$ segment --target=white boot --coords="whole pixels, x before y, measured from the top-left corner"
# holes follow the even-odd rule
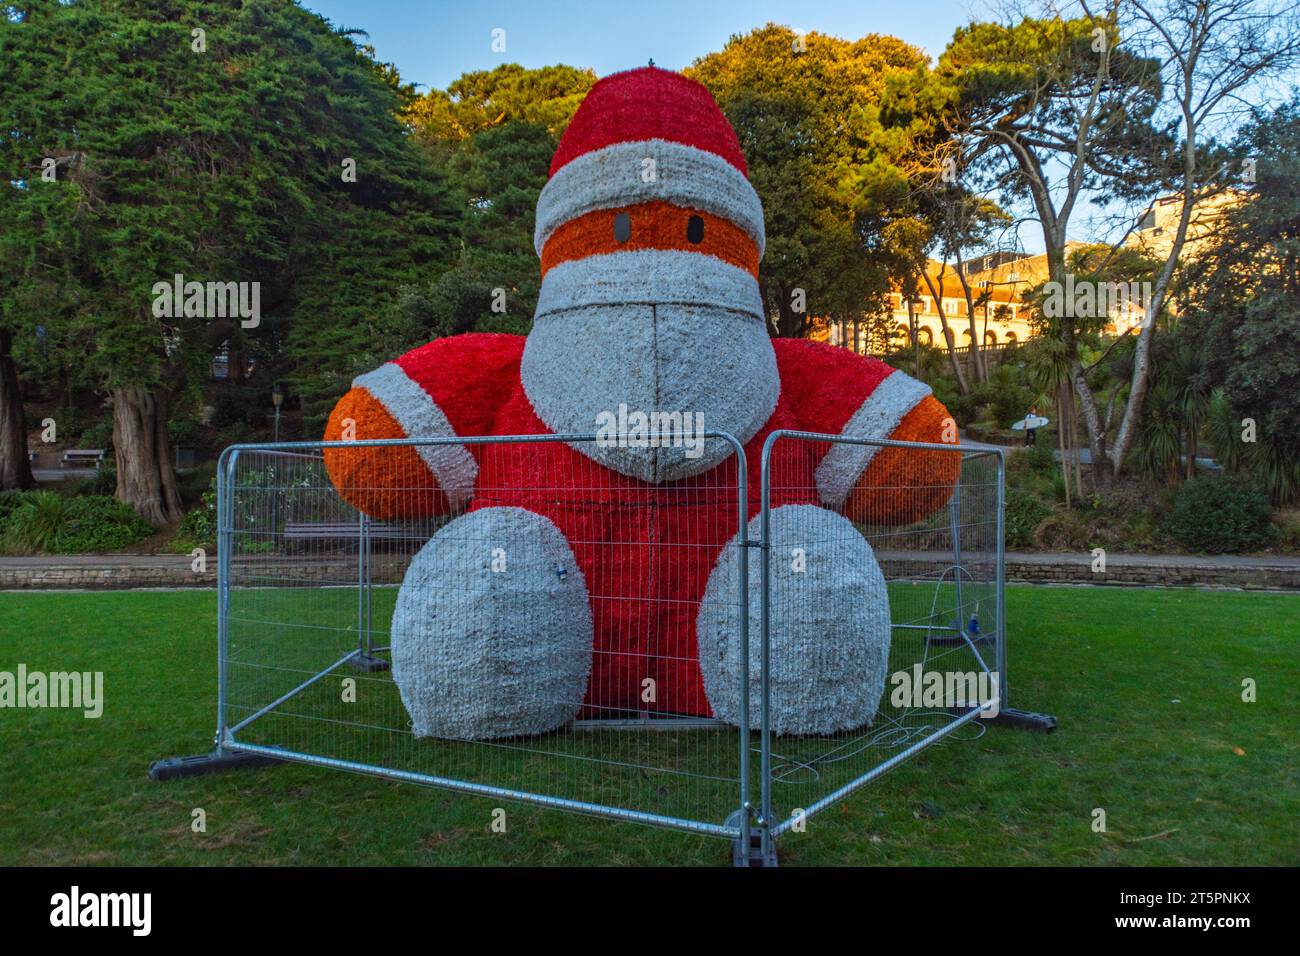
[[[537,734],[562,726],[577,714],[586,693],[593,646],[593,625],[585,580],[562,533],[549,519],[521,507],[493,507],[465,514],[442,527],[413,558],[399,592],[391,624],[392,673],[417,736],[483,740]]]

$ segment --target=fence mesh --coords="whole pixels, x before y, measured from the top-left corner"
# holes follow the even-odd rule
[[[890,455],[879,470],[887,478],[845,501],[840,520],[787,504],[809,496],[807,459],[818,461],[848,443],[790,434],[773,442],[765,481],[769,507],[769,566],[767,581],[773,733],[770,740],[768,816],[779,833],[938,738],[969,739],[983,734],[982,724],[968,719],[999,687],[985,672],[996,671],[1001,620],[1000,555],[1001,458],[996,453],[976,450],[946,451],[901,443],[867,442],[857,446],[872,457]],[[842,636],[847,629],[856,634],[884,632],[888,648],[878,706],[872,698],[865,705],[875,713],[869,724],[815,733],[780,734],[778,692],[781,677],[800,656],[812,656],[814,672],[847,666],[841,652],[820,642]],[[887,600],[887,622],[873,622],[865,608],[882,603]],[[855,570],[873,558],[880,578]],[[812,589],[790,583],[819,571]],[[815,624],[810,641],[797,634]]]
[[[995,666],[1000,621],[1000,457],[982,452],[892,448],[918,468],[845,503],[838,515],[817,506],[816,469],[832,442],[788,434],[775,441],[763,488],[757,458],[740,452],[702,477],[654,487],[608,472],[563,440],[461,440],[474,449],[473,487],[430,489],[410,456],[428,453],[437,443],[406,441],[379,446],[248,446],[229,450],[220,471],[222,681],[218,714],[227,746],[272,748],[290,758],[421,782],[451,784],[726,836],[738,835],[737,809],[748,795],[779,833],[799,810],[814,812],[970,713],[972,706],[897,700],[887,682],[876,699],[847,702],[872,711],[869,723],[811,731],[774,720],[767,754],[759,731],[763,497],[769,500],[767,591],[773,689],[795,665],[831,676],[846,663],[827,634],[843,637],[873,614],[886,616],[887,674],[977,674]],[[722,681],[739,701],[743,680],[738,670],[700,665],[701,655],[719,654],[718,635],[743,646],[742,619],[749,622],[750,733],[742,746],[739,708],[715,717],[708,698]],[[860,573],[827,582],[815,573],[791,588],[798,548],[808,569],[858,568],[864,551],[879,569],[884,592]],[[471,662],[460,675],[424,674],[412,663],[435,644]],[[489,700],[525,702],[543,725],[523,726]],[[437,716],[421,718],[419,699],[434,700]],[[979,733],[979,721],[955,729],[953,739]],[[476,685],[488,673],[500,675],[505,687]],[[936,454],[949,464],[935,472],[922,466]]]
[[[693,622],[703,601],[737,602],[741,595],[734,587],[703,594],[710,561],[735,544],[739,516],[737,474],[721,467],[704,480],[664,489],[635,488],[603,469],[580,467],[572,447],[553,441],[482,444],[474,450],[479,469],[472,497],[459,503],[431,498],[402,465],[403,446],[365,448],[365,468],[326,470],[327,449],[244,449],[226,470],[228,567],[225,573],[226,721],[237,741],[384,770],[463,782],[721,827],[739,804],[739,739],[735,729],[710,720],[690,690],[694,671]],[[459,640],[466,656],[483,655],[484,669],[520,670],[501,679],[521,683],[544,721],[569,707],[573,718],[535,733],[510,733],[509,715],[484,713],[476,696],[484,690],[470,673],[423,690],[477,716],[478,724],[444,723],[419,736],[391,669],[367,670],[365,654],[385,664],[392,654],[394,613],[405,613],[406,629]],[[573,660],[573,635],[556,630],[590,631],[589,660]],[[517,509],[526,509],[562,532],[569,552],[537,521],[517,521]],[[564,691],[576,665],[587,675],[585,695]],[[575,616],[573,594],[590,607],[590,622]],[[460,726],[484,726],[500,737],[484,740]]]

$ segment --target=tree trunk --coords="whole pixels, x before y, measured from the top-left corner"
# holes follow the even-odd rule
[[[807,334],[809,321],[806,310],[802,312],[795,311],[792,299],[793,288],[778,284],[777,315],[774,337],[791,338],[802,337]]]
[[[1058,449],[1060,456],[1060,464],[1062,475],[1066,509],[1070,508],[1072,503],[1070,450],[1068,442],[1069,434],[1066,424],[1066,411],[1067,400],[1066,393],[1069,387],[1068,383],[1062,382],[1058,387],[1056,399]]]
[[[1075,395],[1079,402],[1089,443],[1092,479],[1094,488],[1109,486],[1115,473],[1111,466],[1106,447],[1106,435],[1108,423],[1102,422],[1095,398],[1086,380],[1086,373],[1079,359],[1075,356],[1070,363],[1070,375]]]
[[[921,376],[921,350],[919,340],[919,323],[915,311],[914,302],[909,295],[908,304],[908,313],[909,331],[914,352],[914,377],[919,380]]]
[[[955,351],[955,336],[947,321],[942,304],[942,298],[928,272],[923,272],[923,278],[935,304],[940,322],[948,356],[958,387],[959,394],[964,395],[969,394],[971,389],[960,359]],[[939,278],[940,290],[942,286],[943,274],[941,270]]]
[[[181,518],[183,514],[170,443],[167,435],[168,401],[164,395],[136,386],[115,389],[112,394],[114,443],[117,483],[115,496],[155,525],[164,525]]]
[[[956,274],[963,293],[963,297],[967,306],[968,325],[971,338],[972,373],[976,382],[988,382],[988,372],[982,349],[982,341],[979,337],[975,312],[974,300],[965,270],[965,266],[959,250],[956,255]]]
[[[36,485],[29,464],[22,398],[15,365],[11,355],[12,333],[5,329],[0,329],[0,490],[12,490],[32,488]]]
[[[1076,400],[1072,390],[1067,384],[1066,393],[1070,409],[1070,419],[1071,441],[1075,486],[1078,495],[1082,497],[1081,455],[1078,437],[1078,417],[1076,407]]]

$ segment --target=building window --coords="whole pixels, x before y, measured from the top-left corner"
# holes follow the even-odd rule
[[[1010,343],[1014,343],[1018,341],[1018,337],[1015,331],[1006,331],[1006,340]]]
[[[957,301],[949,299],[944,301],[944,308],[948,315],[957,315]]]

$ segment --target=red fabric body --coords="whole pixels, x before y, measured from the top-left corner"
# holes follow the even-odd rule
[[[643,710],[711,716],[697,661],[695,621],[709,577],[724,546],[738,531],[735,455],[700,476],[657,486],[614,472],[561,442],[535,444],[469,445],[480,467],[470,511],[500,505],[526,508],[550,519],[565,535],[586,581],[595,623],[595,649],[584,714],[610,718]],[[458,435],[550,435],[526,397],[518,372],[525,338],[498,334],[468,334],[435,341],[396,360],[438,403]],[[759,513],[761,454],[767,435],[777,427],[837,434],[878,383],[893,370],[883,363],[815,342],[773,340],[783,390],[771,418],[746,445],[748,518]],[[820,503],[813,474],[828,445],[801,441],[781,441],[774,447],[772,506]],[[657,700],[648,704],[641,699],[644,678],[656,680]]]
[[[597,82],[586,95],[562,137],[550,167],[550,176],[578,156],[619,143],[656,139],[683,144],[716,154],[747,175],[747,168],[735,133],[708,91],[704,86],[677,73],[652,67],[611,74]]]

